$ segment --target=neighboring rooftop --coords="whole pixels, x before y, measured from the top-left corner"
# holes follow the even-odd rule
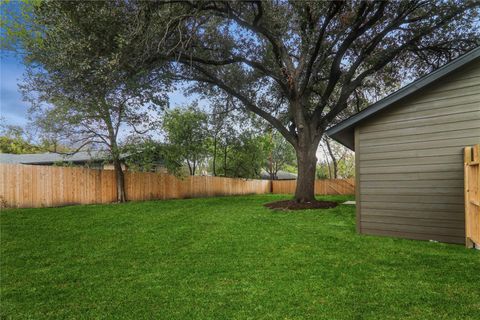
[[[353,150],[355,149],[354,142],[354,128],[360,123],[372,117],[381,111],[393,105],[397,102],[411,96],[418,91],[469,63],[480,58],[480,47],[477,47],[447,64],[409,84],[381,100],[375,103],[358,113],[352,116],[327,130],[326,133],[329,137],[334,139],[349,148]]]
[[[277,180],[293,180],[297,179],[297,174],[292,173],[280,170],[280,171],[277,172]],[[270,179],[270,175],[267,171],[263,170],[262,169],[261,175],[260,173],[262,179]]]
[[[74,163],[94,161],[102,161],[106,159],[109,155],[104,151],[82,151],[74,154],[70,155],[55,153],[22,154],[10,154],[0,153],[0,163],[15,164],[53,164],[59,162],[72,162]]]

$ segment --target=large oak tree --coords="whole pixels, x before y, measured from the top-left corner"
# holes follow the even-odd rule
[[[478,45],[478,28],[474,27],[479,7],[479,1],[430,1],[420,0],[398,1],[353,1],[309,1],[237,1],[139,2],[138,7],[142,38],[137,48],[147,68],[154,70],[156,64],[166,60],[171,61],[178,79],[192,82],[196,91],[212,94],[225,94],[235,98],[247,110],[263,118],[276,128],[295,149],[298,163],[298,179],[295,199],[301,203],[314,200],[314,185],[317,147],[327,127],[342,117],[342,113],[369,88],[373,97],[376,89],[385,91],[385,88],[428,71]]]

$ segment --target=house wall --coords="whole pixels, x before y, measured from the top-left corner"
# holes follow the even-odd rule
[[[460,243],[464,243],[463,147],[480,143],[480,60],[477,60],[431,85],[404,101],[398,103],[356,128],[355,135],[355,146],[357,161],[357,228],[360,233],[403,237],[406,238]]]

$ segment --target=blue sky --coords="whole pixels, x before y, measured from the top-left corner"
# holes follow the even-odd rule
[[[18,86],[23,80],[23,74],[25,70],[21,57],[10,53],[2,52],[0,54],[0,114],[3,123],[24,126],[28,123],[28,110],[30,106],[28,102],[24,102]],[[180,89],[169,94],[170,104],[171,107],[176,107],[188,104],[199,98],[195,96],[185,96]]]
[[[18,85],[23,82],[23,76],[25,69],[21,56],[15,54],[10,51],[0,50],[0,124],[7,124],[24,126],[28,124],[28,111],[30,107],[29,102],[23,101],[22,94],[20,93]],[[181,92],[185,91],[182,88],[169,94],[170,106],[175,107],[189,104],[195,100],[199,100],[198,96],[194,95],[187,97]],[[1,16],[6,15],[8,16],[12,14],[18,15],[20,11],[20,2],[13,1],[2,6]],[[199,106],[206,105],[206,101],[199,101]],[[0,33],[4,33],[1,29]]]
[[[0,115],[7,124],[24,125],[27,123],[28,114],[27,114],[29,106],[28,103],[23,101],[18,85],[22,80],[23,74],[25,68],[20,58],[12,54],[2,52],[0,55]]]

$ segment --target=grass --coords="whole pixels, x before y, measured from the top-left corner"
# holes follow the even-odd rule
[[[91,319],[95,318],[136,319],[480,319],[480,252],[455,245],[357,235],[354,231],[354,207],[342,205],[333,209],[290,212],[275,212],[262,207],[263,203],[287,197],[271,195],[144,202],[116,205],[98,205],[40,209],[7,210],[1,213],[1,318],[24,319]],[[349,197],[322,197],[327,200],[344,201]]]

